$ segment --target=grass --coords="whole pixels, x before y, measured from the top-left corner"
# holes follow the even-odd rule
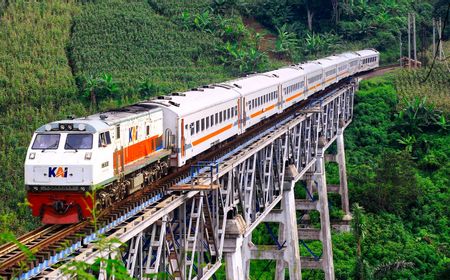
[[[230,78],[230,74],[216,61],[215,46],[221,43],[220,39],[208,34],[197,31],[186,31],[180,27],[168,18],[160,15],[154,11],[147,1],[134,1],[114,0],[91,2],[83,6],[82,12],[75,17],[72,40],[70,44],[71,58],[73,62],[75,75],[81,81],[83,77],[98,76],[104,72],[109,73],[122,84],[122,88],[131,91],[145,81],[163,88],[164,92],[176,90],[181,90],[208,83],[222,81]],[[160,8],[164,6],[162,1],[150,1],[157,3]]]
[[[69,39],[72,16],[80,11],[75,1],[61,1],[53,0],[44,2],[28,1],[10,1],[0,20],[0,163],[2,167],[0,171],[0,214],[8,216],[8,221],[0,222],[0,226],[6,226],[17,233],[22,233],[36,225],[36,221],[30,219],[30,214],[27,208],[20,208],[16,205],[25,198],[25,191],[23,179],[23,164],[27,147],[33,132],[36,128],[49,121],[66,116],[69,112],[81,114],[85,112],[82,104],[74,99],[77,94],[77,89],[66,56],[65,49]]]
[[[197,13],[202,12],[210,8],[212,1],[210,0],[198,0],[194,1],[188,0],[150,0],[148,1],[152,8],[160,14],[171,17],[175,17],[180,15],[184,12]]]
[[[395,77],[396,87],[400,98],[411,100],[417,97],[426,98],[426,101],[435,105],[439,109],[444,111],[450,114],[450,65],[449,58],[447,55],[447,61],[436,61],[435,65],[428,80],[424,82],[431,66],[415,70],[405,69],[397,72]],[[444,45],[445,54],[450,55],[450,42],[446,42]],[[431,52],[429,53],[430,65],[431,65],[432,56]]]

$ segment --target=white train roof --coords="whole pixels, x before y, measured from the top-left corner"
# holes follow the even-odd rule
[[[347,62],[348,60],[349,59],[338,55],[333,55],[328,57],[325,59],[332,61],[336,64],[342,63],[343,62]]]
[[[359,54],[362,58],[363,57],[371,56],[379,54],[379,52],[375,50],[371,49],[365,49],[367,50],[356,51],[355,53]]]
[[[319,64],[318,64],[313,61],[309,62],[308,62],[301,64],[299,64],[292,67],[297,68],[304,70],[304,73],[308,74],[312,72],[319,71],[317,70],[322,70],[323,68],[324,67]]]
[[[260,91],[280,83],[279,76],[267,73],[260,73],[254,74],[248,76],[223,83],[225,85],[231,86],[235,88],[235,90],[245,96],[252,93]]]
[[[336,61],[325,58],[322,59],[320,59],[313,61],[313,62],[318,64],[325,68],[327,67],[334,66],[339,63]]]
[[[183,93],[177,93],[167,96],[162,96],[156,99],[143,102],[143,104],[156,105],[170,110],[180,117],[186,116],[218,105],[239,98],[240,94],[235,91],[235,87],[219,84],[215,84],[188,91]]]
[[[275,70],[268,72],[268,74],[274,74],[280,76],[279,81],[282,83],[287,82],[300,77],[304,75],[305,74],[304,70],[297,67],[293,66],[286,67]]]
[[[339,57],[343,57],[345,59],[351,59],[360,58],[360,55],[358,53],[354,52],[346,52],[338,55]]]

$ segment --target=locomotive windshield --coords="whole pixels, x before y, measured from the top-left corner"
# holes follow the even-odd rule
[[[61,134],[38,134],[36,137],[32,147],[32,149],[43,149],[41,150],[50,149],[57,149],[59,145],[60,135]]]
[[[91,134],[69,134],[68,133],[64,149],[69,150],[88,149],[92,149],[93,139],[93,135]]]

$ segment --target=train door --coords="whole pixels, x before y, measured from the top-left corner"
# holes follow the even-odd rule
[[[283,93],[282,95],[283,91],[282,84],[280,84],[279,83],[277,92],[278,102],[278,110],[279,112],[283,111]]]
[[[119,176],[124,170],[124,152],[122,142],[121,124],[117,124],[115,128],[114,135],[114,142],[115,148],[113,156],[113,160],[114,174],[115,176]]]
[[[246,106],[247,108],[246,99],[247,98],[243,97],[240,99],[242,100],[241,104],[242,112],[242,131],[245,131],[246,123],[247,121]]]
[[[237,100],[237,113],[238,121],[237,119],[238,129],[238,134],[241,134],[242,132],[242,110],[241,106],[242,106],[241,98],[240,96]]]

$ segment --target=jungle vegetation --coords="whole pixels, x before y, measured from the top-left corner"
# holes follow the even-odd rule
[[[337,279],[450,279],[448,207],[449,203],[450,145],[448,120],[450,113],[450,78],[447,61],[437,62],[429,79],[425,80],[433,57],[430,51],[432,16],[445,18],[447,0],[380,0],[376,1],[358,0],[182,0],[80,0],[14,1],[0,0],[0,198],[0,231],[20,235],[40,224],[27,210],[23,182],[23,164],[27,147],[33,131],[43,124],[72,115],[78,116],[124,105],[153,96],[224,80],[256,71],[263,71],[341,51],[371,47],[380,50],[384,65],[398,60],[400,32],[405,42],[408,11],[416,11],[417,17],[419,58],[426,66],[419,70],[399,70],[387,76],[363,82],[355,100],[355,118],[345,135],[350,195],[354,213],[358,218],[351,233],[333,233],[333,246]],[[260,261],[252,263],[251,279],[272,279],[274,263]],[[267,244],[273,243],[264,224],[254,235],[255,243]],[[338,219],[341,215],[338,197],[330,197],[332,218]],[[337,183],[338,177],[336,165],[328,165],[329,182]],[[320,242],[307,242],[308,249],[320,256]],[[322,279],[321,272],[305,272],[304,279]],[[443,37],[448,39],[450,33],[448,25]],[[311,254],[303,245],[301,255]],[[450,54],[449,43],[445,45],[445,54]],[[318,217],[311,214],[311,221],[317,223]],[[360,244],[361,254],[357,254],[356,244]],[[298,196],[305,196],[300,185]]]

